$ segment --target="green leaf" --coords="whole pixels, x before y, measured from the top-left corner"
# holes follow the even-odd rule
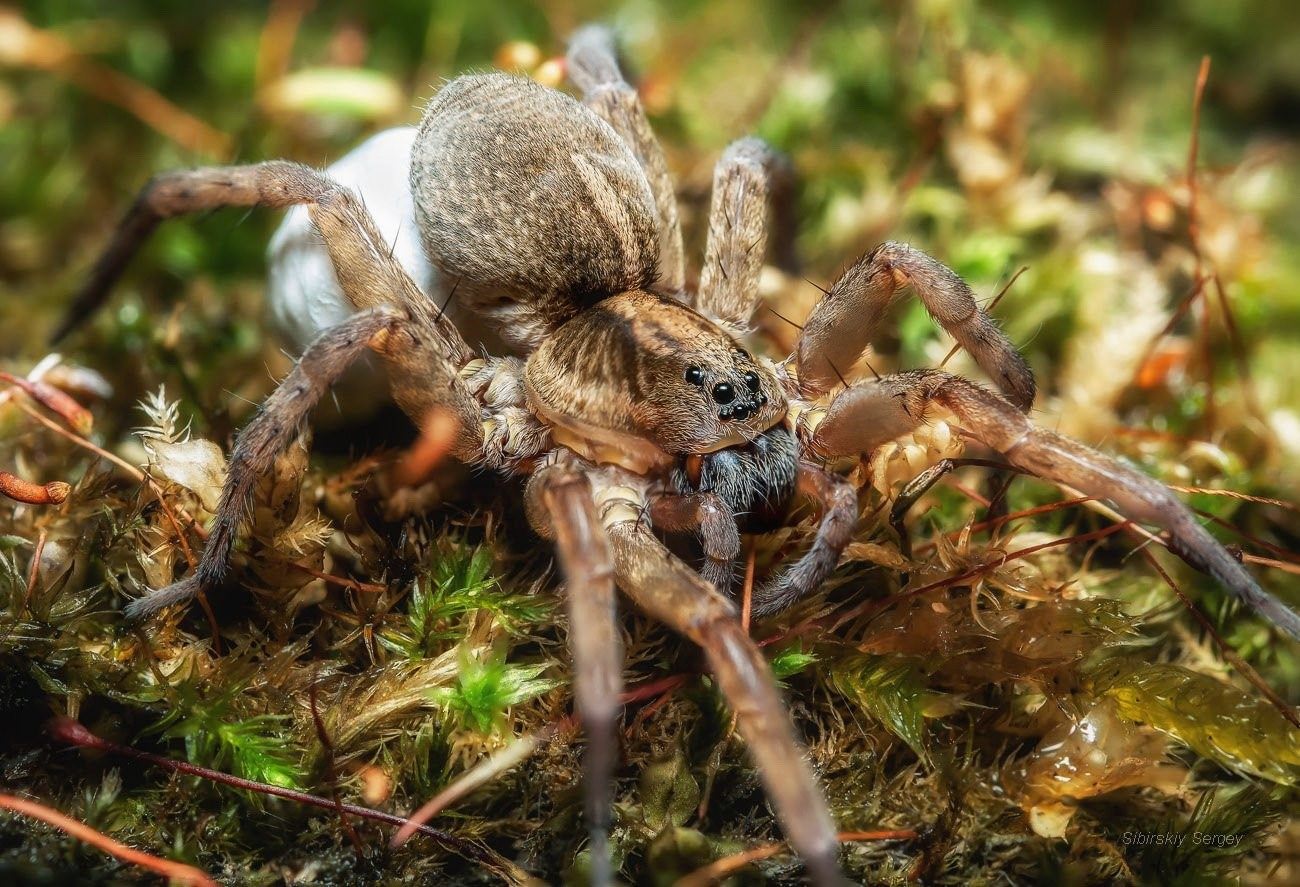
[[[924,719],[926,710],[936,700],[936,695],[926,690],[921,674],[910,660],[889,656],[855,655],[837,663],[830,671],[830,681],[837,691],[854,701],[908,745],[925,764],[931,765]]]
[[[1226,768],[1288,785],[1300,783],[1300,736],[1272,704],[1260,696],[1183,667],[1171,664],[1149,664],[1123,658],[1108,660],[1092,672],[1092,678],[1097,691],[1116,700],[1120,714],[1127,719],[1148,724]]]
[[[779,682],[802,671],[817,661],[816,654],[804,651],[800,643],[773,654],[769,661],[773,672]]]
[[[697,811],[701,796],[699,785],[692,774],[685,754],[678,748],[672,756],[658,759],[647,765],[641,776],[642,814],[647,825],[657,832],[675,826],[681,826]]]
[[[454,686],[434,689],[432,699],[463,726],[486,732],[500,727],[510,707],[532,700],[559,685],[560,681],[539,677],[549,667],[545,664],[511,665],[504,662],[504,651],[494,650],[484,655],[476,655],[467,651],[462,654],[457,682]]]

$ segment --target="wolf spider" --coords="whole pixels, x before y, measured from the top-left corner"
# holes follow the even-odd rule
[[[185,601],[222,579],[255,485],[333,383],[367,351],[382,358],[397,403],[417,425],[439,409],[458,419],[453,455],[467,463],[526,478],[527,517],[540,535],[554,541],[567,586],[577,711],[587,735],[583,794],[596,884],[612,879],[606,846],[621,673],[614,586],[642,609],[698,644],[731,707],[784,829],[818,884],[839,883],[835,826],[764,657],[744,629],[730,593],[743,532],[762,532],[780,525],[797,501],[811,501],[822,513],[810,547],[754,590],[753,613],[771,615],[817,590],[836,565],[859,517],[855,489],[820,463],[832,456],[864,456],[944,411],[1018,469],[1114,503],[1128,519],[1162,526],[1170,548],[1297,638],[1300,618],[1266,593],[1166,487],[1092,449],[1030,423],[1035,382],[1026,362],[954,272],[910,246],[887,242],[856,260],[812,311],[789,358],[776,363],[741,346],[758,299],[758,280],[770,236],[776,256],[791,254],[790,173],[779,155],[754,137],[732,143],[716,166],[704,263],[696,291],[687,289],[674,187],[635,90],[623,79],[607,32],[587,28],[571,42],[567,70],[583,101],[516,76],[498,73],[455,78],[432,97],[412,145],[409,188],[425,256],[453,285],[453,310],[490,326],[506,352],[482,357],[394,256],[358,195],[311,168],[284,161],[166,173],[144,187],[79,295],[72,316],[82,318],[99,304],[149,232],[164,218],[226,206],[307,207],[353,314],[321,334],[237,438],[219,509],[201,563],[193,574],[126,607],[133,620]],[[1001,393],[940,370],[916,370],[849,385],[840,376],[867,346],[893,296],[909,288],[986,372]],[[704,558],[698,571],[671,553],[655,533],[696,533]]]

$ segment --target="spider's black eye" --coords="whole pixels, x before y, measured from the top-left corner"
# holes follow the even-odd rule
[[[691,384],[697,385],[702,385],[704,380],[704,375],[702,369],[696,366],[689,366],[685,373],[685,380]]]
[[[735,399],[736,393],[734,388],[730,383],[724,382],[719,382],[712,390],[712,398],[719,404],[729,404]]]
[[[752,392],[758,391],[760,386],[760,380],[756,373],[752,371],[747,371],[743,377],[745,383],[748,389]]]

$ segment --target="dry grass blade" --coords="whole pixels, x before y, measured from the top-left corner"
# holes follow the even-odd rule
[[[466,772],[410,815],[407,822],[391,837],[390,846],[397,849],[416,833],[419,826],[427,822],[449,806],[518,765],[532,755],[536,749],[560,733],[560,725],[554,724],[516,739],[501,750],[485,759]]]
[[[129,847],[97,831],[86,824],[36,802],[6,794],[0,794],[0,807],[49,824],[127,863],[143,867],[171,880],[196,887],[217,887],[219,883],[200,870],[191,866],[158,857]]]
[[[333,811],[339,810],[354,816],[390,825],[403,826],[408,820],[395,815],[351,804],[338,805],[331,799],[239,777],[121,745],[102,739],[74,720],[60,717],[51,721],[48,730],[52,737],[67,744],[122,756],[178,772],[206,779],[236,788],[287,799],[305,805]],[[418,825],[417,830],[446,848],[491,870],[508,883],[517,883],[527,879],[516,876],[516,867],[493,851],[476,843],[426,825]]]
[[[222,159],[230,154],[231,141],[228,136],[179,108],[145,85],[112,69],[84,57],[57,33],[32,27],[16,10],[0,9],[0,64],[43,70],[61,77],[102,100],[121,107],[186,150]]]
[[[789,851],[789,847],[784,843],[772,843],[725,857],[700,868],[675,882],[674,887],[709,887],[750,864]],[[836,836],[840,842],[911,840],[918,837],[918,833],[912,829],[842,832]]]

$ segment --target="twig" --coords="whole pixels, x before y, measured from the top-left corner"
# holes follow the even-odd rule
[[[1252,534],[1245,532],[1231,523],[1210,512],[1200,509],[1192,509],[1200,516],[1263,549],[1280,558],[1293,564],[1300,564],[1300,555],[1272,544]]]
[[[1296,575],[1300,575],[1300,564],[1293,563],[1291,562],[1244,553],[1242,556],[1242,560],[1247,563],[1251,563],[1278,569]]]
[[[1238,377],[1248,410],[1258,419],[1266,422],[1266,415],[1259,401],[1244,344],[1233,311],[1220,275],[1217,270],[1211,276],[1223,315],[1224,326],[1227,330]]]
[[[1203,259],[1200,247],[1199,234],[1199,217],[1198,213],[1199,195],[1197,172],[1199,148],[1199,133],[1202,105],[1211,65],[1210,56],[1206,55],[1202,59],[1199,67],[1194,89],[1191,129],[1186,170],[1186,185],[1188,189],[1188,234],[1195,261],[1195,270],[1194,279],[1202,279]]]
[[[1186,174],[1186,186],[1188,190],[1188,236],[1194,259],[1194,280],[1196,284],[1196,292],[1202,301],[1199,324],[1207,389],[1205,410],[1207,427],[1213,428],[1216,407],[1215,386],[1215,363],[1209,331],[1209,306],[1204,294],[1206,278],[1200,240],[1199,213],[1199,184],[1197,174],[1200,122],[1204,93],[1210,70],[1210,58],[1207,54],[1202,58],[1195,83]]]
[[[56,717],[48,725],[48,731],[53,738],[70,745],[114,754],[240,789],[283,798],[305,805],[333,811],[337,807],[330,799],[287,788],[251,780],[111,742],[94,734],[77,721],[64,717]],[[444,847],[465,857],[500,872],[504,861],[498,859],[495,853],[475,843],[427,825],[419,825],[417,831],[431,838]],[[395,826],[405,825],[408,820],[395,815],[351,804],[341,804],[342,810],[351,815]]]
[[[1176,594],[1184,606],[1209,635],[1219,652],[1242,676],[1263,693],[1279,712],[1296,728],[1300,730],[1300,718],[1294,710],[1263,678],[1256,670],[1239,655],[1223,638],[1212,623],[1186,595],[1150,551],[1144,547],[1140,549],[1142,555],[1163,580]]]
[[[317,698],[318,682],[314,681],[309,688],[309,707],[316,733],[322,747],[328,788],[341,824],[359,856],[364,854],[364,846],[357,832],[347,817],[339,796],[334,754],[334,747],[319,711]]]
[[[764,845],[724,857],[706,865],[677,880],[673,887],[708,887],[750,864],[789,851],[788,845],[783,842]],[[919,835],[915,829],[896,829],[891,830],[841,832],[836,836],[839,843],[867,841],[915,840]]]
[[[164,877],[197,887],[218,887],[218,883],[202,871],[189,865],[161,858],[132,848],[113,839],[82,822],[36,802],[6,794],[0,794],[0,807],[49,824],[88,844],[122,861],[146,868]]]
[[[996,569],[1012,561],[1026,557],[1046,549],[1063,545],[1098,540],[1132,526],[1132,521],[1123,521],[1098,530],[1057,539],[1004,554],[979,566],[941,580],[891,596],[883,600],[870,600],[839,614],[833,613],[798,624],[759,641],[758,646],[764,647],[823,628],[830,632],[836,631],[840,626],[872,610],[884,610],[902,601],[942,588],[961,583]]]
[[[362,582],[350,578],[324,572],[294,561],[284,561],[290,566],[331,584],[351,589],[358,592],[375,594],[385,592],[388,588],[383,584]]]
[[[951,540],[959,537],[968,530],[973,533],[996,528],[1004,524],[1018,520],[1063,509],[1091,501],[1091,497],[1075,497],[1022,510],[972,524],[967,527],[944,534],[946,538]],[[919,554],[937,547],[937,542],[927,542],[915,549],[915,553]]]
[[[314,5],[314,0],[273,0],[260,36],[255,68],[255,83],[258,91],[285,76],[289,69],[294,45],[302,20]]]

